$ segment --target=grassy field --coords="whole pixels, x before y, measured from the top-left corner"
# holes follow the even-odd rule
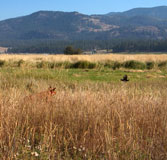
[[[18,54],[20,55],[15,54],[11,55],[12,54],[0,54],[0,59],[3,60],[14,60],[14,61],[22,59],[22,60],[27,61],[33,62],[42,61],[48,61],[63,62],[65,61],[74,62],[82,60],[93,62],[110,61],[121,61],[136,60],[144,62],[149,61],[159,62],[160,61],[167,61],[167,54],[162,53],[152,54],[153,53],[145,54],[131,54],[124,53],[120,54],[105,54],[87,55],[67,55],[69,56],[63,55],[49,55],[45,54],[41,55],[33,54],[26,54],[28,55],[22,54]]]
[[[165,58],[159,58],[152,56],[152,61],[149,59],[141,61],[143,67],[143,63],[149,61],[157,63],[152,69],[136,69],[126,68],[125,65],[118,68],[114,68],[109,66],[107,61],[113,61],[113,59],[106,59],[108,65],[97,65],[93,68],[85,67],[78,68],[61,66],[57,67],[49,67],[40,63],[44,60],[34,56],[29,58],[28,55],[13,60],[13,56],[7,55],[8,59],[1,59],[0,68],[0,159],[5,160],[63,160],[156,160],[167,159],[167,89],[167,76]],[[39,94],[42,91],[46,91],[49,86],[56,87],[56,94],[48,100]],[[130,81],[126,83],[119,81],[126,73]],[[97,63],[102,62],[95,56],[90,56],[93,63]],[[118,63],[125,63],[120,54]],[[72,56],[63,56],[62,60],[66,61]],[[78,60],[85,60],[83,56],[78,56]],[[37,98],[30,99],[24,97],[29,97],[30,95]],[[126,61],[129,59],[124,54]],[[60,61],[55,60],[55,64]],[[131,60],[140,60],[131,58]],[[38,55],[44,58],[44,56]]]

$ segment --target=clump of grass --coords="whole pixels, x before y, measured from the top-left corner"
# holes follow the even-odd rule
[[[117,61],[116,60],[113,64],[112,68],[113,70],[118,69],[123,65],[119,62]]]
[[[72,64],[69,62],[54,62],[44,61],[40,61],[42,62],[37,62],[37,63],[36,67],[39,68],[47,68],[51,69],[58,68],[63,68],[68,69],[66,68],[71,68]]]
[[[167,61],[165,61],[157,63],[153,61],[142,62],[133,60],[123,62],[115,61],[107,61],[99,62],[95,63],[87,61],[83,61],[71,62],[67,61],[61,62],[47,61],[43,61],[32,63],[34,62],[28,62],[28,63],[22,59],[16,61],[11,60],[7,61],[7,64],[5,60],[0,60],[0,67],[6,66],[7,67],[13,67],[11,68],[18,67],[22,67],[24,66],[32,68],[54,69],[58,68],[67,69],[73,68],[74,69],[80,68],[78,69],[95,69],[93,68],[99,69],[110,68],[114,70],[122,68],[135,69],[151,69],[155,68],[155,65],[158,68],[163,69],[167,67]]]
[[[47,68],[48,67],[48,63],[44,61],[40,61],[42,62],[37,62],[36,65],[37,68]]]
[[[22,67],[24,65],[25,61],[23,59],[19,59],[21,60],[17,61],[17,65],[18,67]]]
[[[4,60],[0,60],[0,67],[3,67],[4,66],[6,62]]]
[[[167,67],[167,61],[163,61],[158,63],[158,67],[161,69],[163,69]]]
[[[103,64],[105,68],[112,68],[113,67],[113,63],[115,62],[112,61],[107,61]]]
[[[2,90],[0,102],[1,106],[0,154],[0,159],[87,159],[126,159],[130,160],[139,159],[159,159],[160,155],[166,159],[167,149],[166,145],[167,141],[166,129],[167,109],[166,93],[167,83],[157,82],[147,83],[143,81],[138,83],[115,84],[103,83],[83,83],[81,88],[77,83],[72,85],[72,89],[67,86],[58,86],[57,90],[57,94],[50,102],[41,100],[35,101],[31,100],[23,101],[25,95],[22,95],[25,91],[20,88],[7,88]],[[39,86],[45,86],[46,81],[39,81]],[[42,91],[47,88],[41,88]]]
[[[79,62],[72,63],[70,66],[70,68],[74,68],[87,69],[92,69],[96,67],[96,63],[94,63],[86,61],[77,61]]]
[[[155,66],[155,62],[151,61],[147,61],[149,62],[146,62],[146,68],[149,69],[153,69]]]
[[[103,64],[105,68],[112,68],[113,70],[118,69],[123,65],[119,62],[117,61],[108,61]]]
[[[127,61],[123,63],[123,65],[125,68],[132,69],[146,69],[146,64],[143,62],[136,61],[134,60],[129,60],[131,61]]]
[[[47,62],[47,67],[50,69],[54,69],[55,67],[55,63],[53,62]]]
[[[67,69],[70,68],[71,64],[70,62],[66,61],[64,62],[56,62],[55,64],[55,68],[63,68]]]

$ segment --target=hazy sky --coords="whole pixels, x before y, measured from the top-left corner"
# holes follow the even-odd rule
[[[84,14],[104,14],[109,12],[122,11],[128,10],[133,8],[142,7],[149,7],[160,6],[164,5],[167,6],[167,0],[0,0],[0,20],[20,16],[27,15],[40,10],[63,11],[69,11],[67,12],[73,11],[77,11]]]

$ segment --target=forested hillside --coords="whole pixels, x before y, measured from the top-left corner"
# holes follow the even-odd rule
[[[113,50],[113,52],[135,52],[133,51],[163,52],[167,51],[166,47],[167,27],[167,6],[160,6],[162,7],[146,8],[138,8],[123,12],[113,12],[103,15],[86,15],[76,12],[47,11],[42,11],[36,12],[26,16],[0,21],[0,46],[8,47],[8,53],[53,53],[51,54],[63,53],[66,46],[71,46],[82,49],[84,51],[89,51],[95,49],[100,49]]]
[[[119,39],[117,40],[98,40],[78,41],[36,41],[38,42],[32,41],[22,41],[22,43],[12,43],[10,44],[14,47],[10,47],[8,50],[8,53],[43,53],[58,54],[62,54],[67,46],[73,46],[71,47],[82,49],[83,53],[87,51],[93,51],[94,49],[99,50],[106,50],[106,54],[108,52],[116,52],[114,53],[123,52],[167,52],[167,40],[123,40]]]
[[[156,7],[154,8],[139,8],[120,13],[111,13],[103,15],[86,15],[76,12],[71,12],[49,11],[40,11],[26,16],[0,21],[0,40],[39,40],[43,39],[64,40],[97,40],[120,39],[165,39],[167,36],[167,7]]]

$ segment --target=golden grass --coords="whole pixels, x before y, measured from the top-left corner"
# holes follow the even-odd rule
[[[146,83],[148,82],[111,84],[103,83],[86,83],[81,85],[77,84],[69,85],[62,84],[57,87],[57,94],[51,102],[38,101],[28,104],[22,104],[20,103],[24,96],[24,90],[20,88],[4,88],[1,96],[0,115],[0,159],[38,159],[43,160],[47,159],[56,160],[69,159],[77,160],[81,159],[100,160],[104,159],[113,160],[120,160],[124,159],[129,160],[139,159],[144,160],[152,160],[167,159],[167,153],[167,96],[166,92],[167,86],[167,82],[158,82]],[[45,82],[41,81],[39,85],[44,86]]]
[[[81,159],[86,160],[139,160],[154,160],[167,159],[167,96],[166,92],[167,88],[167,82],[164,80],[153,79],[148,82],[144,81],[123,83],[105,82],[92,82],[88,81],[80,83],[76,82],[61,82],[55,79],[36,79],[29,76],[19,76],[11,77],[10,73],[6,74],[1,74],[0,89],[0,159],[5,160],[18,160],[22,159],[27,160],[31,159],[50,160],[77,160]],[[162,61],[167,60],[165,55],[114,55],[82,55],[78,56],[52,55],[0,55],[0,60],[21,60],[34,62],[41,61],[68,61],[72,62],[80,60],[85,60],[94,62],[111,60],[118,61],[126,61],[130,59],[144,61]],[[50,101],[42,100],[41,95],[41,91],[45,91],[51,84],[56,87],[56,95]],[[31,95],[35,95],[40,98],[31,98],[24,102],[24,97]],[[157,76],[148,73],[148,78],[154,78],[151,76]],[[77,77],[80,74],[73,74]]]
[[[8,54],[1,54],[0,57],[1,60],[7,60],[5,61],[12,60],[19,60],[21,59],[25,61],[35,62],[42,61],[48,61],[63,62],[65,61],[74,62],[82,60],[93,62],[110,61],[121,61],[121,62],[129,60],[136,60],[144,62],[148,61],[152,61],[156,62],[163,61],[167,60],[167,54],[156,54],[158,55],[152,54],[106,54],[88,55],[50,55],[44,54],[46,55],[28,54],[17,55],[13,54],[14,55]]]

